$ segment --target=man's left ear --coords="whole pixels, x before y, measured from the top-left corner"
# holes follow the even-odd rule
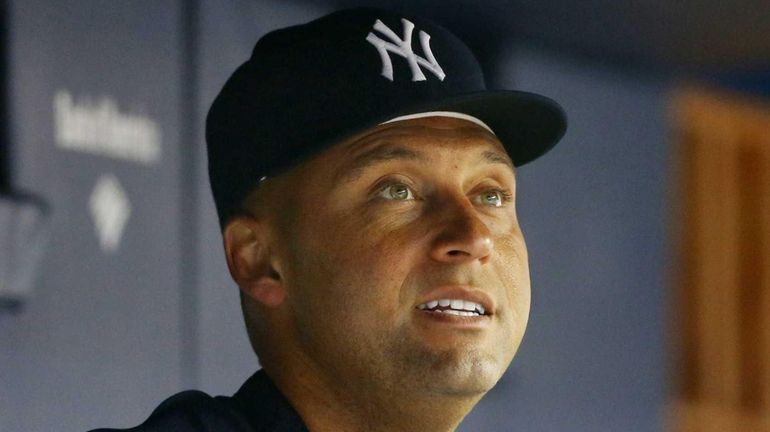
[[[234,218],[228,223],[223,232],[223,240],[228,267],[234,280],[245,294],[267,307],[276,307],[283,303],[286,296],[286,292],[281,276],[272,266],[266,241],[265,228],[259,221],[252,217],[246,216],[239,216]]]

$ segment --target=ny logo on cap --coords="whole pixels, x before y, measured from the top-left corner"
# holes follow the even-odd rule
[[[366,40],[376,47],[381,57],[382,63],[382,76],[393,82],[393,66],[388,51],[401,56],[406,59],[412,72],[412,81],[425,81],[426,78],[420,66],[424,67],[435,75],[442,82],[446,75],[434,57],[429,45],[430,35],[421,30],[419,36],[422,50],[427,58],[417,56],[412,49],[412,36],[414,24],[408,20],[402,18],[403,30],[403,39],[399,37],[379,19],[374,24],[373,28],[391,40],[388,42],[371,32],[367,36]]]

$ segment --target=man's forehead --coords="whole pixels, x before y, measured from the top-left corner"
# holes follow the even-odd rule
[[[336,146],[343,153],[354,157],[372,147],[387,144],[411,144],[424,145],[425,143],[456,146],[459,150],[466,149],[473,152],[478,147],[494,147],[507,156],[503,146],[491,130],[486,127],[467,120],[448,117],[434,116],[430,117],[407,118],[403,120],[391,121],[375,126],[352,137]]]
[[[424,117],[383,124],[364,132],[337,146],[336,153],[341,160],[338,170],[335,174],[335,183],[342,181],[350,181],[358,177],[364,169],[378,163],[399,160],[431,163],[438,149],[446,148],[475,164],[488,163],[506,165],[513,173],[514,167],[511,159],[500,142],[489,129],[469,121],[439,117]]]

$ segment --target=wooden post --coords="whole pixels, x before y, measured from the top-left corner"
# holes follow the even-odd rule
[[[679,134],[681,182],[679,201],[682,206],[679,225],[680,255],[680,296],[678,306],[683,316],[679,321],[682,351],[677,367],[680,375],[675,401],[671,406],[673,429],[678,432],[739,431],[770,432],[770,105],[703,89],[686,89],[675,96],[673,107],[674,125]]]
[[[761,411],[770,426],[770,131],[761,140],[762,153],[761,151],[762,168],[760,172],[760,193],[758,198],[760,202],[760,213],[761,227],[760,240],[762,244],[761,255],[765,264],[761,270],[761,286],[759,290],[760,297],[759,302],[760,306],[761,332],[759,336],[760,352],[761,358],[760,363],[762,368],[758,377],[762,384],[761,397]]]

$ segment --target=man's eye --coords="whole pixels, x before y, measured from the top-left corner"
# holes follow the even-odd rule
[[[395,183],[383,187],[380,191],[379,196],[391,200],[408,200],[415,199],[411,190],[407,185],[400,183]]]
[[[502,207],[504,203],[511,200],[511,194],[506,191],[498,189],[494,189],[483,192],[479,196],[480,201],[481,199],[481,204],[492,207]]]

